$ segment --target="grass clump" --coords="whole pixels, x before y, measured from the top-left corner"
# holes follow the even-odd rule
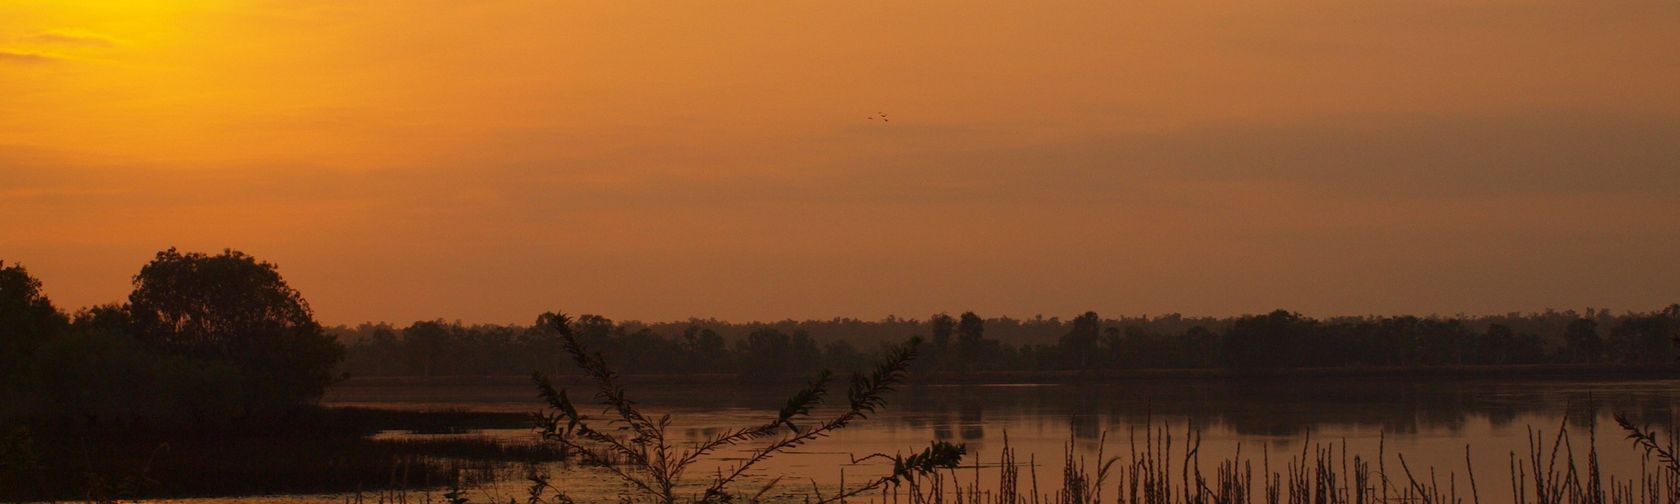
[[[854,423],[868,418],[886,405],[886,395],[903,383],[920,341],[915,339],[894,348],[869,372],[852,376],[842,412],[824,419],[814,419],[811,412],[827,399],[832,373],[822,370],[803,388],[791,395],[773,417],[760,424],[727,430],[701,442],[679,447],[667,434],[672,422],[670,416],[648,417],[630,399],[602,355],[587,348],[573,332],[569,317],[562,314],[548,319],[566,351],[595,384],[594,398],[605,409],[600,416],[582,414],[565,389],[558,389],[540,372],[532,376],[548,409],[536,415],[539,436],[587,462],[602,466],[634,489],[625,499],[665,503],[688,502],[705,503],[756,502],[781,480],[778,476],[752,491],[739,488],[748,473],[771,458],[829,436]],[[964,446],[937,441],[922,451],[908,456],[876,454],[858,460],[880,458],[893,462],[892,472],[853,488],[840,488],[834,496],[815,496],[818,502],[834,502],[934,473],[939,469],[956,467],[965,453]],[[685,473],[701,461],[715,458],[721,449],[758,444],[734,463],[719,469],[709,482],[690,482]],[[542,477],[533,475],[530,501],[572,502],[572,498]]]

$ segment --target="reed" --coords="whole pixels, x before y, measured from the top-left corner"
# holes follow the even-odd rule
[[[755,491],[739,488],[746,476],[772,458],[827,437],[859,421],[866,420],[886,405],[886,396],[903,383],[919,344],[918,338],[893,349],[870,372],[853,375],[842,412],[830,418],[813,419],[812,410],[824,402],[832,375],[824,369],[804,388],[790,396],[774,417],[760,424],[731,429],[697,443],[682,446],[667,435],[672,422],[670,415],[650,417],[628,398],[616,372],[609,367],[600,353],[591,352],[572,331],[570,318],[559,313],[548,319],[566,351],[595,384],[594,397],[604,409],[600,416],[582,414],[565,389],[558,389],[540,372],[532,376],[548,409],[535,415],[539,437],[584,462],[602,466],[633,489],[622,501],[722,503],[740,501],[757,502],[783,479],[777,476]],[[965,452],[964,446],[936,441],[920,452],[905,455],[870,454],[853,462],[879,459],[892,463],[892,472],[853,488],[841,488],[827,497],[813,487],[813,502],[839,502],[871,491],[908,482],[914,487],[919,477],[958,465]],[[718,471],[709,484],[686,481],[684,473],[698,462],[715,457],[718,451],[732,447],[751,447],[744,456]],[[532,475],[529,502],[573,503],[572,497],[540,475]]]
[[[920,475],[907,482],[905,491],[883,492],[866,501],[887,504],[1479,504],[1485,500],[1518,504],[1680,504],[1680,450],[1672,429],[1666,441],[1618,416],[1618,422],[1643,458],[1640,473],[1623,479],[1600,472],[1598,449],[1590,432],[1581,448],[1565,423],[1552,432],[1531,429],[1526,453],[1511,453],[1508,501],[1486,494],[1471,465],[1467,446],[1463,473],[1436,467],[1413,467],[1402,454],[1386,454],[1386,441],[1380,442],[1376,460],[1350,453],[1345,443],[1303,443],[1301,451],[1276,460],[1265,450],[1258,461],[1238,448],[1234,457],[1216,462],[1212,475],[1202,472],[1200,433],[1190,426],[1177,435],[1164,426],[1149,425],[1142,432],[1128,431],[1129,454],[1106,457],[1107,435],[1102,436],[1095,460],[1078,454],[1071,439],[1063,448],[1064,469],[1056,486],[1041,490],[1033,457],[1023,464],[1005,436],[996,462],[997,478],[981,485],[980,465]]]

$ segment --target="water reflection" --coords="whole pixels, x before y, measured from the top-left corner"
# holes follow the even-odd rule
[[[1395,435],[1461,432],[1471,419],[1484,419],[1495,428],[1508,428],[1523,417],[1567,418],[1571,426],[1586,430],[1612,411],[1625,413],[1640,423],[1667,424],[1672,417],[1677,382],[1670,380],[1616,382],[1538,381],[1496,382],[1326,380],[1258,382],[1148,382],[1128,384],[1021,386],[933,386],[909,388],[890,408],[910,428],[930,427],[940,440],[984,440],[987,422],[1006,424],[1017,418],[1059,418],[1076,439],[1095,439],[1104,431],[1148,422],[1151,418],[1184,420],[1205,428],[1221,428],[1243,437],[1274,438],[1298,437],[1327,426],[1376,430]]]
[[[1180,443],[1191,428],[1203,434],[1202,460],[1209,464],[1241,454],[1258,458],[1293,453],[1331,442],[1370,459],[1385,445],[1390,457],[1402,451],[1410,463],[1440,467],[1444,476],[1465,470],[1467,447],[1478,475],[1504,475],[1511,455],[1526,452],[1531,428],[1551,435],[1562,425],[1607,451],[1602,464],[1609,475],[1639,471],[1639,454],[1629,449],[1608,418],[1616,412],[1658,429],[1672,425],[1679,380],[1590,381],[1586,380],[1339,380],[1145,381],[1112,384],[911,386],[893,396],[884,412],[806,450],[777,461],[774,472],[822,485],[836,484],[842,467],[852,479],[872,469],[849,465],[854,454],[907,452],[937,440],[966,443],[975,462],[995,463],[1005,438],[1023,458],[1035,456],[1041,473],[1058,474],[1064,448],[1072,443],[1077,456],[1093,456],[1105,436],[1107,453],[1125,453],[1133,439],[1140,444],[1149,426],[1166,426]],[[724,428],[762,422],[786,399],[764,387],[683,385],[632,389],[637,399],[649,412],[673,414],[675,431],[690,440],[709,439]],[[331,400],[365,406],[430,409],[446,407],[498,411],[528,411],[537,407],[529,391],[517,386],[456,387],[447,390],[407,391],[382,396],[403,398],[381,402],[374,391],[339,390]],[[500,435],[529,436],[529,430],[509,429]],[[1506,502],[1503,498],[1489,497],[1486,502]]]
[[[1077,439],[1094,439],[1106,430],[1147,423],[1151,418],[1185,421],[1203,428],[1219,428],[1247,438],[1290,438],[1328,427],[1379,431],[1398,436],[1462,432],[1469,420],[1485,421],[1497,430],[1512,427],[1527,417],[1566,418],[1573,427],[1586,430],[1613,412],[1623,412],[1639,423],[1667,425],[1673,416],[1678,380],[1583,381],[1579,380],[1366,380],[1340,378],[1316,380],[1160,380],[1107,384],[1034,385],[932,385],[907,387],[892,398],[880,421],[902,428],[931,430],[934,439],[971,442],[984,441],[995,427],[1053,420]],[[523,383],[425,389],[412,387],[405,389],[341,387],[329,395],[329,403],[404,409],[455,408],[490,411],[532,411],[540,406]],[[785,398],[766,387],[702,385],[641,386],[631,392],[641,404],[655,410],[684,412],[704,419],[720,415],[733,417],[773,411]],[[690,425],[694,437],[716,432],[720,425]]]

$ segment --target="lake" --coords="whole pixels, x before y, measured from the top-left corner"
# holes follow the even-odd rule
[[[795,494],[816,486],[830,493],[843,479],[851,485],[887,470],[881,463],[852,464],[853,457],[874,453],[908,453],[938,439],[966,445],[970,455],[956,475],[964,484],[978,478],[986,488],[997,485],[999,456],[1007,440],[1022,464],[1020,486],[1028,488],[1033,471],[1045,492],[1060,486],[1065,450],[1094,468],[1099,450],[1128,464],[1134,442],[1141,448],[1151,425],[1171,435],[1174,477],[1181,473],[1187,432],[1200,433],[1197,463],[1210,479],[1219,461],[1242,455],[1258,474],[1268,465],[1274,472],[1318,447],[1375,462],[1380,449],[1389,479],[1406,485],[1400,456],[1416,479],[1427,483],[1432,468],[1437,486],[1486,503],[1512,503],[1511,463],[1527,460],[1532,434],[1551,447],[1560,428],[1569,428],[1568,448],[1584,466],[1587,452],[1596,445],[1604,473],[1620,482],[1650,469],[1611,418],[1618,412],[1665,434],[1673,419],[1680,379],[1361,379],[1340,377],[1318,379],[1141,380],[1102,384],[921,385],[899,390],[880,415],[773,461],[754,481],[781,474],[777,490]],[[646,411],[673,416],[673,433],[685,442],[701,439],[722,429],[764,422],[796,386],[744,387],[729,385],[636,385],[628,389]],[[465,381],[424,386],[349,383],[330,392],[330,405],[416,410],[459,409],[488,412],[533,411],[540,406],[531,387],[516,380]],[[625,488],[599,469],[557,464],[545,469],[557,483],[584,501],[609,500]],[[509,468],[509,481],[471,489],[468,495],[478,502],[524,497],[523,469]],[[535,439],[529,428],[488,429],[471,434],[518,440]],[[244,498],[246,502],[277,500],[346,501],[345,495]],[[726,460],[689,471],[696,482],[707,479]],[[1466,470],[1473,469],[1478,484],[1472,492]],[[723,458],[738,458],[744,451],[722,453]],[[834,400],[843,400],[843,389],[836,385]],[[587,399],[588,393],[574,392],[574,399]]]

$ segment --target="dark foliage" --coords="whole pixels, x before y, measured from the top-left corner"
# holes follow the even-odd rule
[[[9,266],[0,260],[0,384],[17,383],[24,379],[23,373],[31,356],[45,343],[68,328],[69,320],[42,292],[40,281],[31,276],[23,266],[14,264]],[[0,386],[0,404],[18,400],[7,395],[11,387]]]
[[[891,318],[876,322],[848,320],[736,324],[700,320],[667,324],[617,322],[598,316],[579,317],[576,336],[628,374],[730,373],[752,383],[796,380],[801,370],[822,367],[855,371],[866,366],[869,350],[887,346],[883,334],[927,334],[930,338],[916,367],[920,371],[948,372],[1163,369],[1228,369],[1255,370],[1312,367],[1403,367],[1550,364],[1652,364],[1675,361],[1673,339],[1680,335],[1680,304],[1659,311],[1613,315],[1605,309],[1471,317],[1421,317],[1409,316],[1313,318],[1285,310],[1223,319],[1168,316],[1103,319],[1091,311],[1071,319],[985,319],[969,311],[956,318],[938,314],[926,321]],[[526,327],[418,322],[404,329],[374,324],[335,330],[349,346],[348,371],[362,375],[520,375],[537,368],[553,374],[562,358],[552,323]],[[436,361],[414,355],[448,355],[450,359]]]
[[[469,482],[488,482],[510,464],[561,460],[563,455],[552,447],[469,436],[378,439],[370,436],[381,431],[458,432],[471,428],[510,428],[529,424],[525,415],[492,415],[458,412],[409,412],[354,409],[299,408],[272,417],[215,425],[37,425],[30,427],[0,425],[0,501],[60,499],[93,501],[207,496],[370,491],[435,488],[464,478]]]
[[[281,278],[276,266],[231,249],[220,254],[182,253],[172,248],[160,253],[135,276],[128,308],[132,335],[154,353],[230,364],[247,374],[242,386],[247,392],[247,407],[286,407],[316,399],[334,379],[334,370],[343,356],[342,346],[324,332],[301,295]]]
[[[214,255],[163,251],[136,276],[129,304],[93,306],[68,317],[41,294],[41,284],[20,267],[0,265],[0,420],[0,500],[63,498],[94,500],[156,496],[369,489],[408,484],[443,484],[464,466],[422,453],[438,446],[410,446],[368,439],[380,423],[363,421],[368,415],[328,414],[312,405],[336,374],[343,348],[317,324],[300,294],[285,283],[274,266],[233,250]],[[534,451],[495,452],[496,457],[530,456]],[[455,446],[457,450],[486,452],[483,446]]]

